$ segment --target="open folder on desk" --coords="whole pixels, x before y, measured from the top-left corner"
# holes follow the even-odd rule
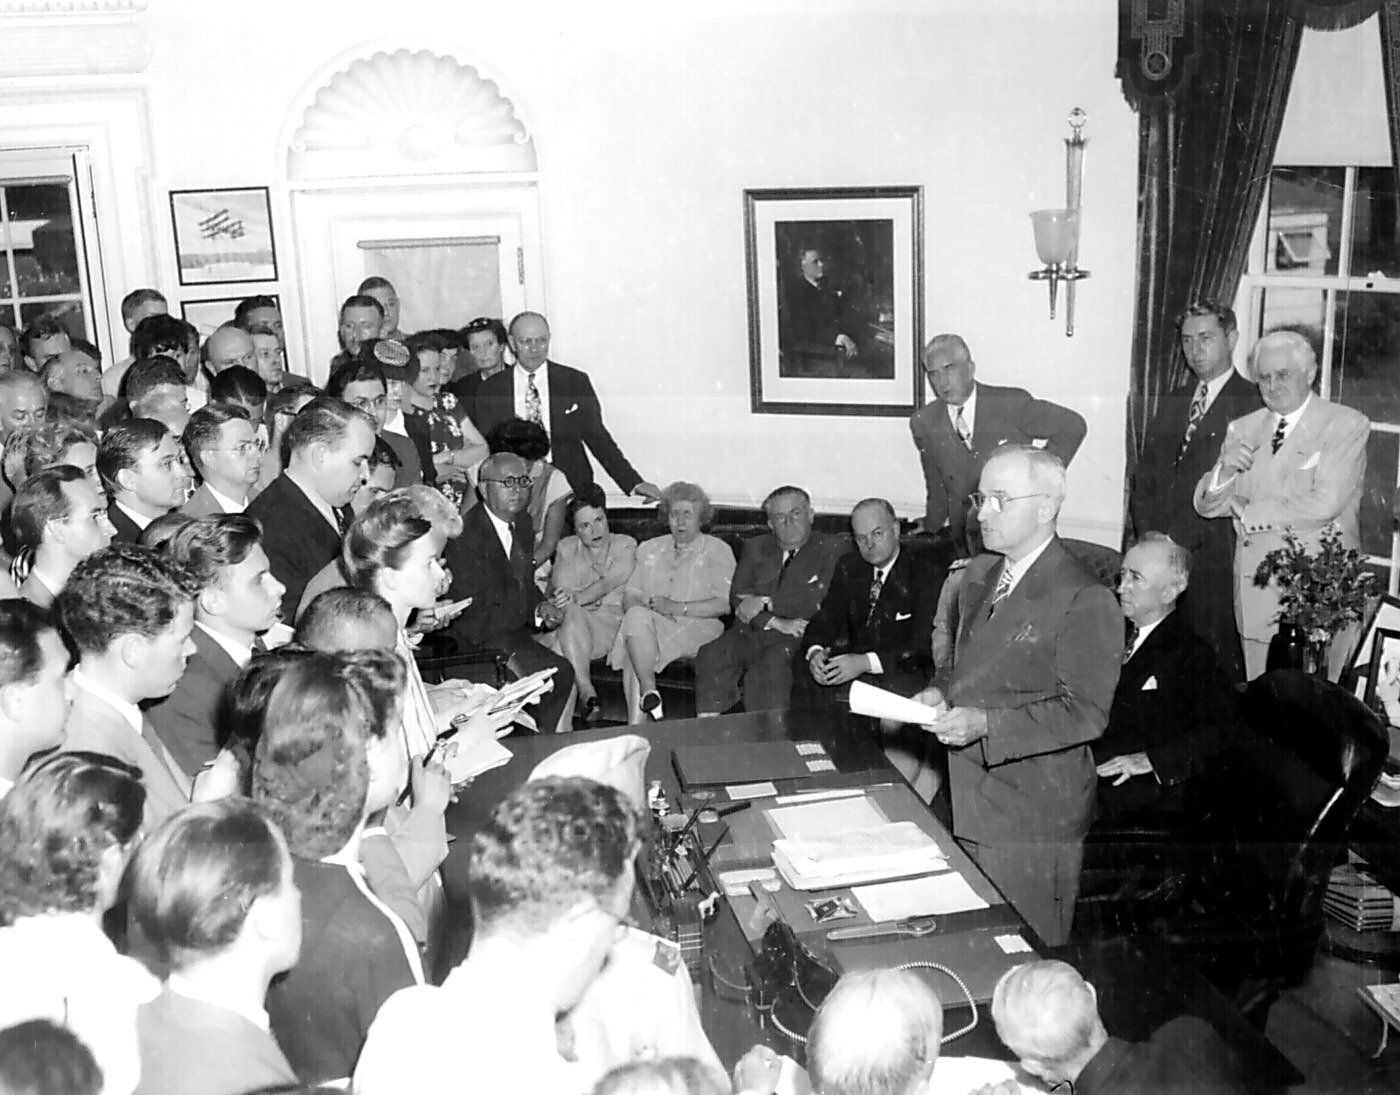
[[[877,826],[807,839],[779,839],[774,841],[772,855],[774,864],[789,886],[800,890],[822,890],[913,876],[947,869],[946,857],[933,839],[916,824],[906,821],[885,823]]]

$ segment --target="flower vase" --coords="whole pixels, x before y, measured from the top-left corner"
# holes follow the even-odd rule
[[[1331,642],[1330,638],[1319,641],[1310,639],[1305,631],[1293,624],[1281,622],[1275,636],[1270,640],[1266,663],[1266,672],[1278,669],[1296,669],[1327,680],[1328,673],[1328,655]]]

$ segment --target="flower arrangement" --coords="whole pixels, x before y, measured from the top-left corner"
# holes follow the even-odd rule
[[[1360,552],[1343,546],[1341,530],[1337,524],[1330,523],[1323,528],[1317,553],[1309,552],[1292,529],[1284,532],[1285,547],[1272,550],[1261,561],[1254,576],[1254,585],[1262,587],[1275,580],[1281,589],[1279,622],[1298,627],[1310,642],[1327,643],[1349,624],[1358,623],[1363,619],[1368,600],[1374,593],[1375,575],[1365,570]]]

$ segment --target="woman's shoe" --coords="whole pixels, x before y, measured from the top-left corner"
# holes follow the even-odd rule
[[[585,699],[582,706],[581,719],[586,724],[591,724],[600,720],[602,716],[600,699],[595,695]]]
[[[642,712],[654,721],[659,721],[665,717],[659,692],[653,690],[645,693],[640,699],[640,708]]]

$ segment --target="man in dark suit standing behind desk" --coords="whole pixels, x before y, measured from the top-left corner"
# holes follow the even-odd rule
[[[827,592],[838,557],[848,549],[848,543],[838,536],[812,531],[813,515],[809,494],[797,486],[783,486],[771,492],[763,504],[771,532],[747,540],[730,591],[735,620],[724,634],[701,647],[695,660],[697,710],[700,715],[721,714],[737,701],[741,685],[745,711],[787,708],[792,687],[792,665],[796,649]]]
[[[1163,532],[1192,553],[1191,584],[1177,608],[1187,624],[1213,648],[1231,683],[1244,681],[1244,666],[1234,612],[1234,536],[1232,523],[1199,517],[1192,502],[1195,485],[1217,460],[1228,423],[1263,407],[1257,387],[1234,369],[1232,358],[1238,334],[1234,311],[1207,300],[1190,305],[1178,320],[1181,349],[1193,375],[1188,383],[1162,396],[1157,413],[1148,425],[1141,453],[1133,473],[1129,505],[1130,524],[1137,537],[1151,530]]]
[[[937,399],[911,416],[910,429],[921,459],[926,485],[925,533],[935,533],[947,524],[956,553],[966,555],[967,498],[977,486],[979,473],[989,454],[1001,444],[1024,444],[1047,450],[1068,466],[1087,433],[1086,423],[1079,413],[1033,396],[1019,388],[990,386],[975,381],[975,365],[965,341],[957,334],[943,333],[930,340],[923,353],[924,368]]]
[[[247,514],[261,523],[264,549],[271,564],[272,575],[285,587],[280,615],[287,622],[292,621],[307,583],[337,555],[350,518],[349,503],[359,486],[375,444],[375,421],[370,415],[333,397],[321,397],[306,405],[295,417],[284,438],[290,454],[287,468],[248,506]]]
[[[651,501],[660,501],[660,489],[643,479],[627,460],[603,422],[600,402],[586,373],[548,360],[550,331],[546,318],[536,312],[521,312],[511,322],[508,335],[517,363],[480,383],[474,405],[468,408],[478,429],[486,436],[496,424],[518,417],[535,422],[545,429],[551,441],[550,459],[576,491],[595,480],[588,454],[590,450],[605,470],[625,493],[638,495]]]
[[[958,595],[959,629],[954,662],[918,699],[947,709],[927,727],[948,750],[954,833],[1000,891],[1049,946],[1067,941],[1077,895],[1083,838],[1091,820],[1097,778],[1089,744],[1104,731],[1122,660],[1123,620],[1113,595],[1059,543],[1054,527],[1065,493],[1064,466],[1056,456],[1027,446],[1005,446],[988,457],[975,501],[985,547],[992,553],[971,560]]]
[[[557,628],[563,620],[563,610],[543,598],[534,581],[534,566],[529,554],[535,540],[528,506],[531,482],[527,463],[515,454],[497,453],[482,463],[477,486],[482,502],[465,513],[462,534],[447,543],[443,556],[453,577],[449,595],[452,600],[473,599],[452,625],[452,634],[468,649],[491,647],[507,651],[509,669],[519,677],[554,666],[553,690],[542,696],[532,714],[541,733],[570,731],[575,697],[574,674],[569,662],[548,650],[533,638],[536,631]]]

